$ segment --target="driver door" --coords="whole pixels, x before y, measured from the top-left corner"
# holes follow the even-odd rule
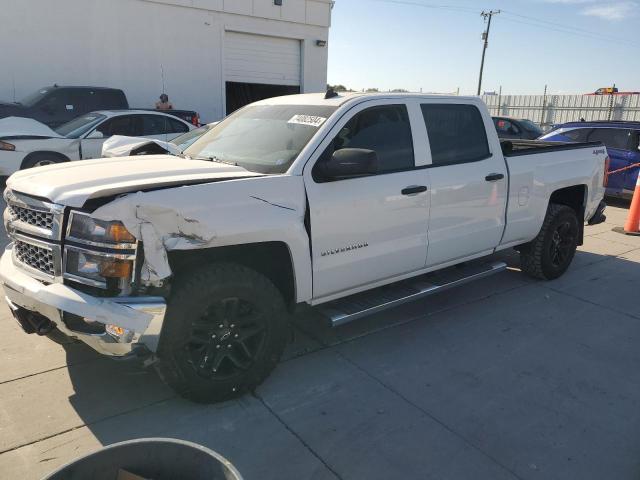
[[[395,277],[424,268],[427,254],[427,228],[429,212],[429,171],[418,167],[427,157],[424,139],[425,129],[417,105],[399,100],[375,100],[356,106],[335,125],[306,166],[303,174],[309,202],[313,277],[313,298],[324,301],[363,289],[375,283],[385,283]],[[329,160],[333,152],[343,148],[358,148],[376,151],[378,159],[377,173],[362,177],[327,180],[318,176],[322,163]]]

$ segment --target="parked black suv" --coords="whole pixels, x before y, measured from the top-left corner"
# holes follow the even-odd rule
[[[0,118],[14,116],[32,118],[53,128],[61,125],[81,115],[98,110],[128,109],[129,107],[125,94],[122,90],[110,88],[83,86],[62,86],[55,85],[42,88],[18,102],[10,103],[0,102]]]

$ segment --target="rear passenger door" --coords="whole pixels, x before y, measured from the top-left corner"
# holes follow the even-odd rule
[[[631,150],[632,136],[632,131],[628,129],[614,128],[603,127],[605,128],[594,128],[587,137],[587,141],[592,142],[601,142],[606,146],[610,161],[609,171],[617,170],[629,166],[632,162],[635,156]],[[625,178],[629,171],[622,172],[613,174],[608,177],[607,186],[607,193],[611,195],[621,195],[625,187]]]
[[[428,171],[421,166],[426,156],[424,128],[417,105],[407,104],[400,99],[380,99],[359,104],[346,113],[329,132],[305,167],[303,175],[308,198],[313,276],[313,295],[316,300],[340,295],[349,290],[367,286],[424,268],[427,252],[427,229],[429,206]],[[344,148],[356,148],[376,151],[378,166],[376,173],[365,176],[328,180],[322,177],[322,164],[327,161],[335,151]]]
[[[499,244],[504,230],[508,182],[506,167],[497,139],[493,136],[494,142],[490,145],[487,131],[494,128],[489,118],[485,119],[476,105],[434,100],[420,104],[428,136],[431,163],[428,168],[431,182],[431,206],[428,233],[429,249],[427,259],[427,267],[453,263],[464,258],[489,254]]]

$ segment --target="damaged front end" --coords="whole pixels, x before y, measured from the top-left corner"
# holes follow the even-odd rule
[[[84,207],[70,207],[6,189],[7,208],[4,214],[5,227],[12,241],[0,261],[0,281],[13,314],[27,333],[46,334],[55,328],[86,343],[101,353],[114,356],[154,354],[157,350],[165,314],[172,273],[168,253],[178,250],[201,250],[225,246],[279,240],[289,244],[293,256],[308,258],[308,238],[304,229],[304,191],[301,179],[283,176],[221,181],[126,193],[85,203]],[[304,294],[310,289],[306,285],[297,289]],[[309,278],[310,274],[302,274],[296,278]]]
[[[68,211],[62,206],[7,190],[5,194],[7,208],[4,214],[5,227],[12,241],[0,261],[0,276],[8,304],[15,318],[27,333],[47,334],[56,328],[69,336],[80,339],[101,353],[116,356],[154,352],[157,346],[166,307],[164,297],[135,296],[138,242],[119,222],[102,222],[81,211]]]

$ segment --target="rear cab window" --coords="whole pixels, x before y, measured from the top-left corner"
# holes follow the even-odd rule
[[[485,126],[482,115],[476,106],[465,104],[428,104],[420,105],[427,130],[432,156],[432,166],[438,166],[458,164],[479,161],[491,156]]]

